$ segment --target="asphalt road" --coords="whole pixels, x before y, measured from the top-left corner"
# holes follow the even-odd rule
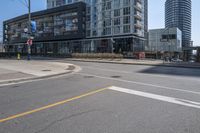
[[[80,72],[60,77],[32,82],[0,87],[0,133],[200,133],[200,69],[195,69],[164,67],[158,67],[148,66],[111,64],[79,62],[69,61],[73,64],[78,65],[83,69]]]

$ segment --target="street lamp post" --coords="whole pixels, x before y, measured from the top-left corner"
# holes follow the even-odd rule
[[[112,33],[111,44],[111,52],[113,55],[114,50],[113,52],[114,47],[115,46],[113,46],[115,42],[113,38],[113,34],[114,30],[112,27],[112,31],[111,29]]]
[[[158,33],[156,33],[156,59],[158,59]]]

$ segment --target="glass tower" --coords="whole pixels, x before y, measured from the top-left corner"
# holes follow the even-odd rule
[[[191,2],[193,1],[189,0],[166,0],[165,5],[165,27],[167,28],[178,27],[182,32],[182,46],[185,47],[190,46],[191,38]]]

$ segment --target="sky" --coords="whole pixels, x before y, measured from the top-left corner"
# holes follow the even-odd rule
[[[0,5],[0,37],[2,34],[2,22],[5,20],[27,13],[27,7],[23,5],[23,2],[26,0],[1,0]],[[164,11],[164,5],[166,0],[149,0],[149,24],[149,29],[162,28],[164,28],[165,23],[164,22],[164,16],[165,18]],[[194,41],[194,45],[197,46],[197,45],[200,46],[200,9],[199,11],[200,5],[200,0],[192,0],[192,40]],[[32,6],[32,11],[37,11],[41,10],[46,9],[46,0],[31,0]]]

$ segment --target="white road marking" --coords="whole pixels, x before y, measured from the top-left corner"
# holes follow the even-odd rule
[[[129,89],[123,88],[113,86],[108,88],[111,90],[112,90],[125,93],[134,95],[143,97],[152,99],[166,102],[180,105],[194,108],[200,109],[200,103],[198,102],[196,102],[188,100],[182,99],[171,97],[164,96],[151,93],[150,93],[139,91]]]
[[[196,91],[185,90],[183,89],[175,88],[164,86],[157,85],[153,84],[146,83],[133,81],[120,79],[113,78],[101,76],[90,74],[78,72],[79,73],[74,73],[77,74],[85,76],[92,76],[98,78],[112,80],[122,82],[135,84],[140,85],[153,87],[157,88],[161,88],[163,89],[177,91],[186,93],[190,93],[198,95],[200,95],[200,92]]]

